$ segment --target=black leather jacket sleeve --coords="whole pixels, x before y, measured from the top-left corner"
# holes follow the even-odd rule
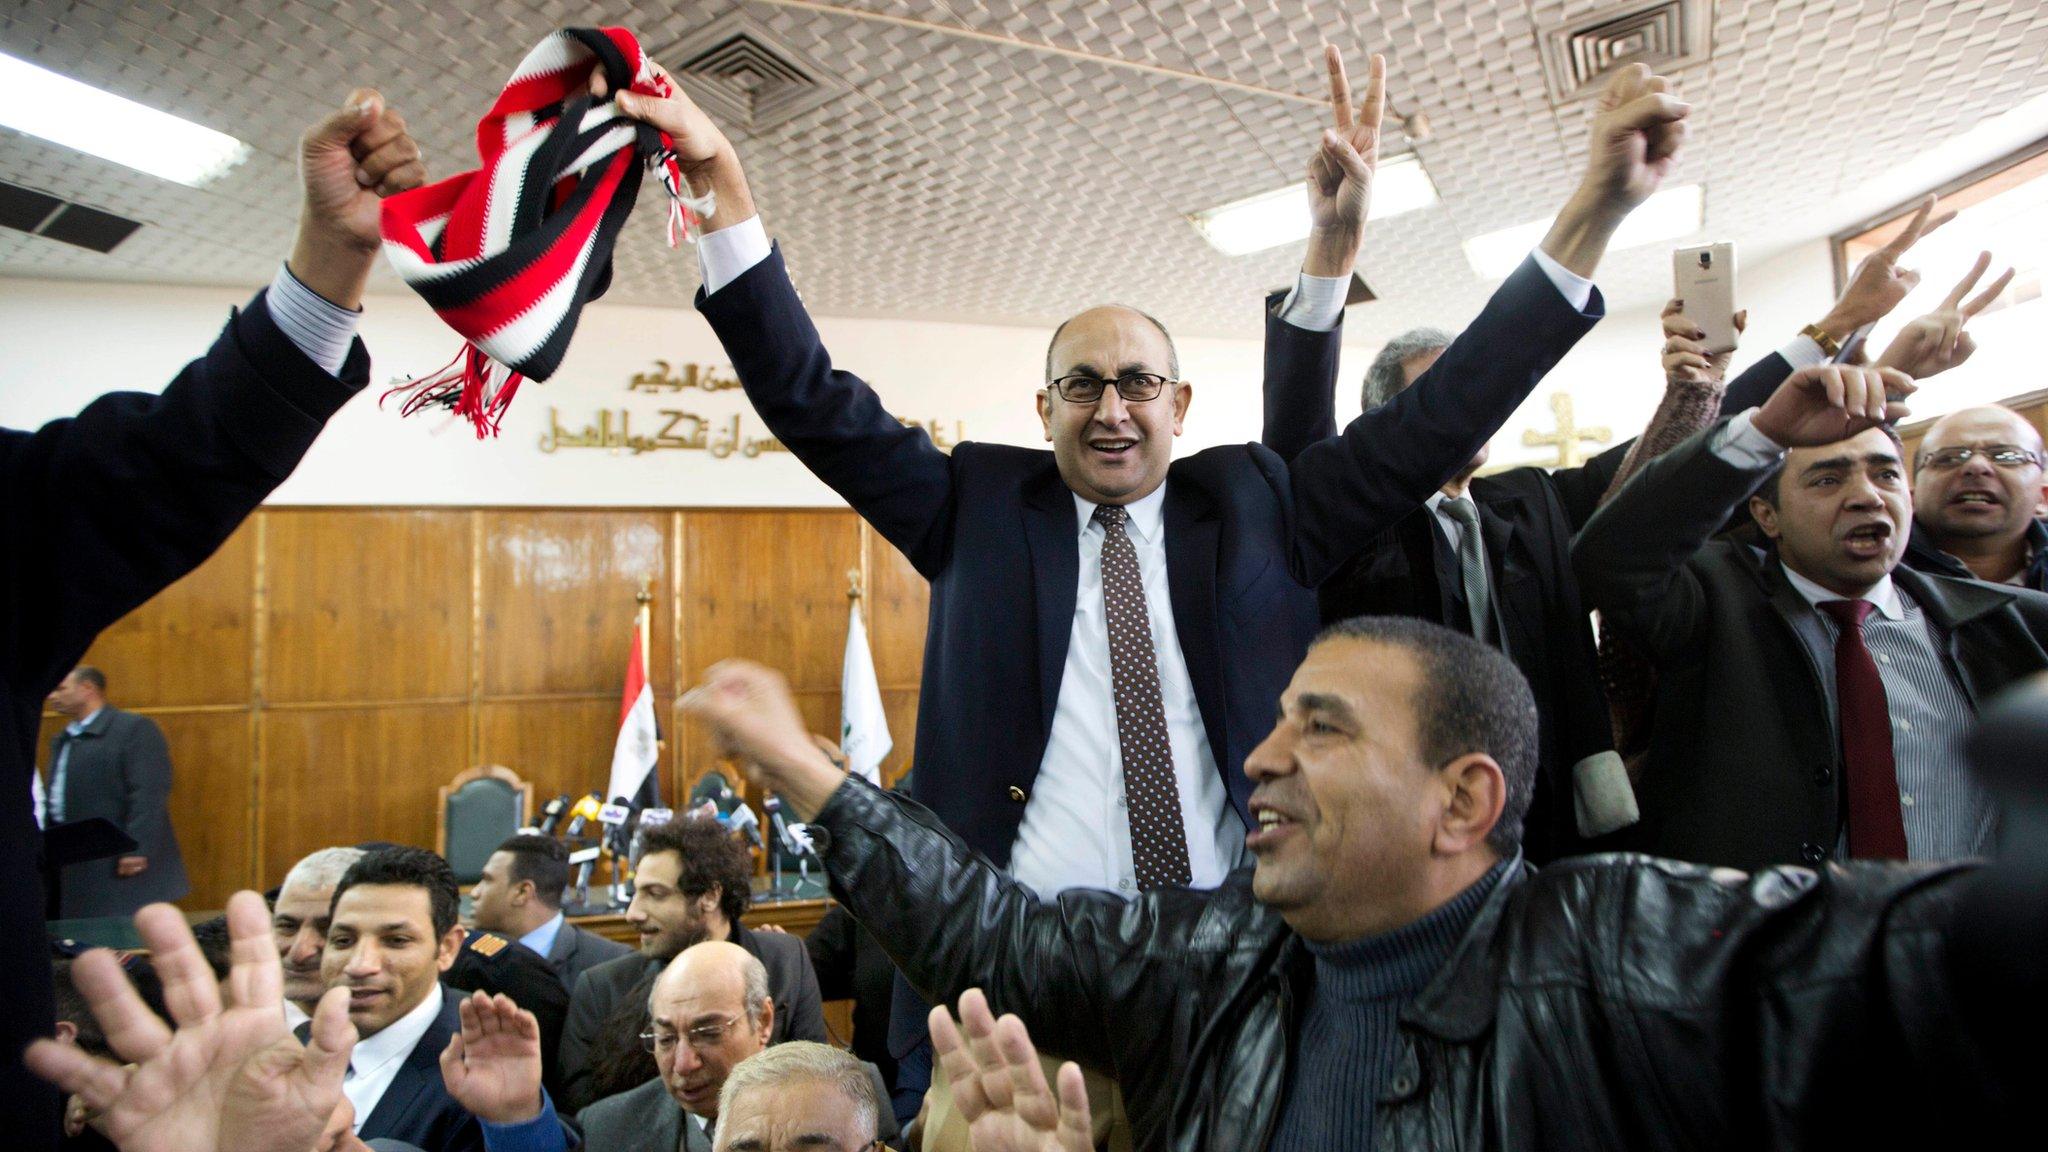
[[[972,852],[927,810],[908,799],[849,778],[818,816],[832,838],[825,856],[834,895],[879,941],[926,1002],[951,1004],[968,988],[982,987],[995,1013],[1017,1013],[1041,1050],[1110,1073],[1121,1065],[1116,1034],[1137,1032],[1147,1046],[1163,1035],[1156,1027],[1132,1028],[1147,1010],[1142,1001],[1148,992],[1159,1000],[1154,1023],[1163,1026],[1182,976],[1153,972],[1162,900],[1185,899],[1185,893],[1153,894],[1128,903],[1106,892],[1071,890],[1046,903]]]

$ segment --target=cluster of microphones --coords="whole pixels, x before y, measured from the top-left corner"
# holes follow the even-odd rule
[[[631,876],[648,830],[677,818],[676,809],[652,806],[637,807],[621,796],[605,804],[600,793],[592,792],[576,799],[565,793],[546,802],[536,823],[525,831],[562,839],[569,845],[573,892],[564,903],[590,910],[589,886],[601,860],[611,860],[610,908],[622,908],[630,899]],[[805,825],[786,822],[780,798],[770,795],[763,804],[773,832],[773,841],[765,839],[760,818],[732,789],[722,773],[710,772],[694,788],[681,818],[714,820],[755,848],[768,853],[778,886],[784,869],[793,864],[801,877],[808,878],[810,864],[817,859],[817,846]]]
[[[794,865],[801,878],[808,878],[810,865],[818,860],[818,848],[809,825],[787,822],[780,798],[771,793],[763,800],[762,809],[768,819],[773,840],[765,840],[759,817],[734,791],[721,773],[711,772],[702,777],[691,793],[689,814],[699,818],[715,819],[722,825],[745,838],[749,845],[766,851],[777,889],[784,870]]]

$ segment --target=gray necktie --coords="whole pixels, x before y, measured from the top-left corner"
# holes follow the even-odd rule
[[[1467,496],[1443,501],[1440,506],[1445,514],[1460,524],[1461,528],[1458,556],[1463,588],[1470,617],[1469,623],[1471,634],[1483,642],[1492,643],[1494,636],[1488,569],[1476,506]]]
[[[1163,712],[1163,696],[1153,644],[1144,585],[1134,546],[1126,532],[1127,511],[1120,506],[1098,505],[1092,518],[1104,528],[1101,569],[1115,706],[1136,877],[1141,892],[1164,886],[1185,886],[1191,882],[1189,855],[1172,753]]]

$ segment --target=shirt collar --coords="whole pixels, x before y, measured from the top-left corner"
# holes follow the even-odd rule
[[[532,931],[519,938],[518,943],[537,953],[544,958],[548,957],[554,943],[565,924],[565,914],[559,911],[553,917]]]
[[[104,706],[92,711],[67,725],[67,731],[75,735],[84,732],[92,721],[104,710]]]
[[[412,1051],[441,1012],[443,1005],[443,989],[437,981],[421,1004],[376,1034],[357,1042],[350,1062],[358,1077],[373,1073],[391,1060],[401,1058]]]
[[[1127,515],[1126,530],[1139,541],[1150,544],[1162,540],[1163,506],[1167,483],[1163,482],[1153,492],[1137,501],[1124,505]],[[1091,525],[1096,505],[1075,494],[1073,498],[1076,506],[1079,532],[1085,533]]]
[[[310,1021],[310,1016],[293,1001],[287,1000],[283,1002],[283,1013],[287,1029],[295,1032],[299,1026]]]
[[[1866,600],[1874,605],[1877,611],[1888,619],[1895,621],[1904,619],[1904,608],[1890,573],[1886,573],[1881,580],[1858,599]],[[1781,562],[1780,567],[1795,590],[1813,607],[1825,601],[1847,599],[1802,576]]]

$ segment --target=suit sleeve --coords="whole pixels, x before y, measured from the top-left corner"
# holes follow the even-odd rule
[[[168,799],[172,784],[173,771],[167,743],[160,727],[146,717],[138,717],[134,737],[124,750],[122,768],[124,792],[123,805],[123,827],[138,843],[138,851],[147,856],[153,855],[171,839]]]
[[[1762,405],[1793,372],[1792,366],[1781,353],[1773,351],[1749,367],[1727,386],[1720,411],[1721,417],[1730,417]]]
[[[1337,436],[1309,444],[1288,466],[1294,516],[1291,567],[1298,582],[1317,586],[1365,542],[1408,513],[1462,469],[1561,358],[1599,319],[1604,309],[1596,293],[1586,312],[1575,310],[1532,258],[1524,261],[1427,372],[1388,403],[1358,416]],[[1283,340],[1284,373],[1324,371],[1299,343],[1302,337],[1316,337],[1268,316],[1268,346]],[[1279,384],[1306,394],[1306,385]]]
[[[160,395],[112,392],[72,417],[53,421],[35,432],[0,431],[0,523],[12,544],[0,558],[0,610],[14,639],[8,652],[14,684],[54,684],[101,630],[201,563],[296,465],[331,415],[368,381],[368,355],[357,341],[338,379],[318,367],[278,329],[261,294],[234,316],[206,354],[187,365]]]
[[[1572,562],[1583,593],[1608,624],[1638,643],[1657,660],[1668,660],[1687,648],[1704,624],[1704,595],[1698,579],[1687,563],[1726,522],[1729,513],[1762,484],[1770,470],[1741,467],[1714,454],[1710,444],[1727,422],[1722,421],[1648,464],[1598,511],[1573,543]]]
[[[1579,467],[1554,470],[1549,475],[1571,528],[1575,532],[1584,527],[1637,443],[1633,438],[1607,449]]]
[[[1289,463],[1306,447],[1336,434],[1334,395],[1337,378],[1337,349],[1328,342],[1305,337],[1322,336],[1280,321],[1275,313],[1283,296],[1276,294],[1268,298],[1267,336],[1264,346],[1263,420],[1261,442]]]
[[[806,949],[794,938],[788,938],[793,946],[790,951],[794,978],[794,988],[788,1005],[778,1005],[778,1012],[788,1011],[790,1022],[787,1038],[793,1040],[808,1040],[830,1044],[831,1039],[822,1011],[823,1000],[817,976]]]
[[[1142,1046],[1157,1044],[1157,1033],[1132,1026],[1146,1015],[1136,1002],[1116,1003],[1106,972],[1119,958],[1137,954],[1155,921],[1157,893],[1128,904],[1106,893],[1072,889],[1047,903],[970,851],[929,812],[904,798],[849,779],[818,815],[832,838],[826,861],[835,896],[889,953],[911,985],[929,1003],[952,1003],[970,987],[982,987],[996,1013],[1017,1013],[1041,1050],[1107,1072],[1119,1068],[1119,1040]],[[1124,971],[1117,984],[1141,997],[1146,988],[1174,980]]]
[[[874,390],[853,374],[835,369],[815,327],[790,282],[779,248],[712,295],[698,294],[696,302],[728,354],[750,402],[776,438],[908,558],[921,574],[932,579],[940,571],[953,508],[951,462],[923,430],[907,427],[885,409]]]
[[[803,940],[823,1000],[851,1000],[855,995],[855,922],[843,906],[835,904]]]
[[[578,977],[570,1002],[567,1019],[562,1030],[557,1063],[557,1077],[561,1083],[562,1107],[572,1113],[591,1103],[592,1070],[589,1065],[590,1050],[608,1007],[600,1005],[596,982],[592,980],[591,972],[587,971]]]

